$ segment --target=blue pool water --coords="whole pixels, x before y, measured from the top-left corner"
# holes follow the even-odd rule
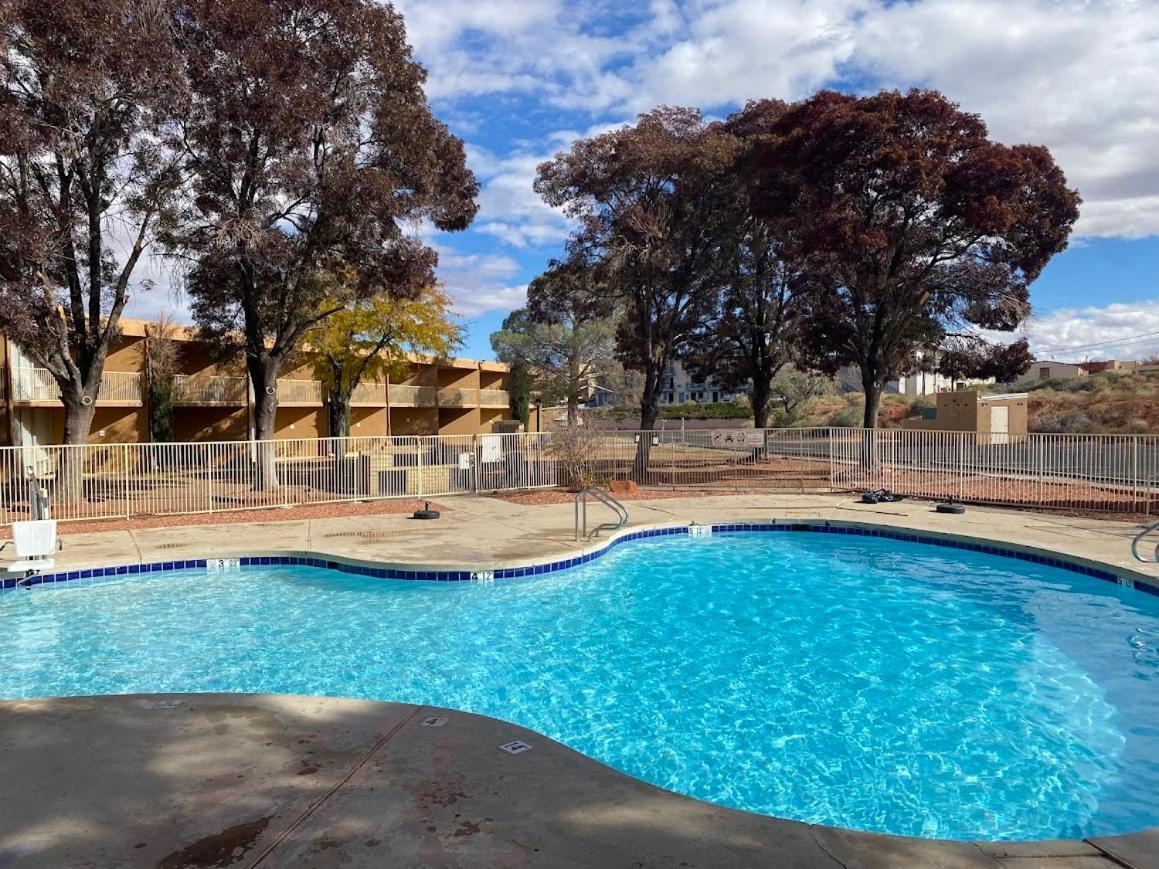
[[[743,533],[704,539],[673,537],[622,545],[593,563],[555,574],[488,585],[387,581],[304,567],[257,567],[217,573],[197,570],[134,577],[85,588],[60,587],[0,593],[0,626],[7,650],[0,672],[0,698],[144,692],[235,691],[338,695],[440,705],[492,715],[538,730],[620,770],[682,793],[770,815],[874,831],[949,838],[1038,839],[1128,832],[1159,823],[1159,599],[1063,570],[971,552],[877,538]]]

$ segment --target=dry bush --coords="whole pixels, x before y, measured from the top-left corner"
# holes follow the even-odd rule
[[[560,463],[561,482],[575,492],[594,485],[607,485],[608,475],[599,468],[599,461],[603,444],[603,429],[590,418],[581,417],[577,423],[563,426],[552,430],[547,452]]]

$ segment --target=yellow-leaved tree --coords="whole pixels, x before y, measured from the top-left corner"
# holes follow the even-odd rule
[[[438,358],[449,356],[462,345],[463,330],[451,312],[452,300],[442,288],[433,286],[422,290],[414,299],[398,298],[385,291],[353,304],[321,321],[309,334],[307,355],[312,359],[316,375],[328,392],[331,436],[349,436],[351,396],[361,382],[404,379],[409,371],[408,354]]]

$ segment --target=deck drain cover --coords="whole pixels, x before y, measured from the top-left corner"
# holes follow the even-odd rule
[[[531,749],[531,746],[526,743],[519,740],[515,740],[499,746],[501,750],[510,754],[519,754]]]
[[[422,720],[422,726],[431,727],[442,727],[450,720],[446,717],[427,717]]]

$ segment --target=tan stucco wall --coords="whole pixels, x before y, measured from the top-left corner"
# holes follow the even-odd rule
[[[139,337],[122,336],[114,342],[106,359],[104,370],[114,372],[144,372],[144,339]]]
[[[474,434],[479,432],[482,426],[479,408],[455,409],[439,408],[439,418],[438,435],[449,435]]]
[[[439,412],[436,408],[392,408],[390,412],[391,434],[395,436],[420,435],[438,434]]]
[[[278,407],[277,412],[274,439],[316,438],[328,437],[328,415],[325,407]]]
[[[387,408],[365,408],[353,407],[351,411],[351,436],[383,436],[387,434]]]
[[[175,441],[216,441],[245,440],[248,436],[248,414],[246,408],[208,407],[176,407],[173,411],[173,433]]]
[[[943,431],[978,431],[978,392],[971,390],[970,391],[937,393],[936,415],[937,429]]]

